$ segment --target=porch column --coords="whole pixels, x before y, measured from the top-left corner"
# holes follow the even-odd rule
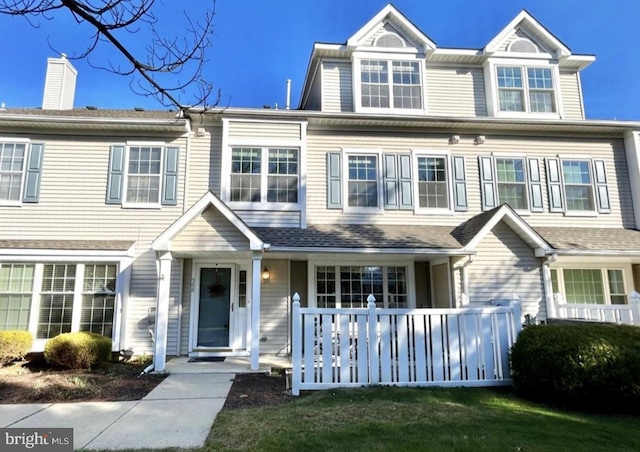
[[[543,276],[543,284],[545,299],[546,310],[547,314],[546,318],[557,318],[556,303],[554,297],[552,285],[551,280],[551,275],[550,262],[544,262],[542,266]]]
[[[162,254],[158,253],[157,258],[157,270],[158,274],[157,297],[154,343],[154,369],[157,373],[165,370],[168,326],[169,302],[171,273],[171,265],[172,257],[170,252],[163,252]]]
[[[261,289],[261,277],[262,251],[259,252],[253,252],[252,261],[252,284],[251,307],[251,328],[250,332],[251,356],[251,370],[259,370],[259,352],[260,330],[260,311]]]

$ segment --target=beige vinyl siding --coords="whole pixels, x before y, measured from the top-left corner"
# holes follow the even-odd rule
[[[327,112],[354,112],[353,103],[352,66],[351,62],[323,61],[322,66],[322,111]]]
[[[230,121],[228,127],[228,137],[230,142],[236,143],[240,143],[245,139],[249,139],[253,140],[257,139],[272,140],[301,140],[301,125],[298,123],[258,122],[242,121]]]
[[[525,215],[525,220],[533,226],[584,226],[585,217],[566,216],[561,213],[549,213],[544,161],[544,157],[556,157],[560,154],[605,160],[612,213],[587,217],[591,227],[634,227],[633,207],[622,138],[525,137],[485,135],[486,141],[482,146],[474,145],[473,141],[478,134],[460,135],[460,143],[449,146],[448,141],[455,129],[447,133],[434,134],[420,133],[402,134],[392,130],[379,130],[375,133],[353,132],[348,131],[334,132],[310,131],[308,138],[307,177],[307,224],[357,223],[364,224],[415,224],[456,225],[481,212],[478,160],[478,156],[504,155],[515,154],[541,158],[543,198],[546,212]],[[380,149],[384,152],[428,151],[433,153],[444,152],[465,157],[467,190],[469,206],[468,212],[457,212],[445,215],[417,214],[410,210],[376,210],[354,212],[338,209],[327,209],[326,152],[340,152],[344,149]]]
[[[530,314],[541,320],[546,319],[546,309],[544,303],[544,293],[542,280],[541,263],[534,255],[534,251],[511,229],[504,223],[500,222],[483,239],[476,248],[477,253],[472,263],[468,266],[469,278],[470,304],[489,304],[491,299],[511,299],[515,293],[522,301],[522,315]]]
[[[157,136],[130,136],[122,137],[90,136],[74,137],[35,135],[30,137],[33,142],[45,142],[40,198],[38,204],[25,204],[20,207],[0,207],[0,236],[4,239],[61,240],[129,240],[134,243],[130,295],[126,308],[125,333],[122,338],[121,347],[125,349],[130,348],[137,354],[150,352],[151,344],[148,319],[148,308],[155,307],[157,277],[154,253],[150,250],[151,242],[183,213],[184,178],[186,139]],[[169,144],[180,147],[179,162],[178,205],[149,209],[123,208],[119,205],[105,205],[110,146],[133,140],[140,142],[152,142],[165,141]]]
[[[234,211],[248,226],[263,227],[300,227],[301,223],[301,212],[297,211],[254,211]]]
[[[560,71],[559,75],[560,79],[560,92],[562,97],[563,119],[584,119],[584,113],[582,103],[579,78],[579,74],[577,71],[567,72]]]
[[[191,301],[191,295],[192,297],[191,287],[193,260],[191,259],[184,259],[182,295],[182,312],[181,325],[180,348],[180,354],[185,356],[188,352],[190,331]]]
[[[466,117],[487,116],[484,74],[482,68],[462,67],[443,67],[427,65],[425,79],[427,94],[427,105],[428,113],[433,115],[462,116]]]
[[[248,239],[225,217],[213,207],[209,207],[180,233],[172,240],[172,251],[180,252],[195,251],[229,251],[248,250],[249,246]]]
[[[187,209],[200,199],[204,194],[210,190],[216,195],[220,196],[221,159],[222,155],[221,146],[222,126],[210,127],[202,127],[194,126],[194,131],[191,138],[189,154],[188,187],[188,194],[186,206]],[[198,138],[197,133],[198,128],[204,130],[204,136]]]
[[[270,280],[262,282],[261,288],[260,323],[260,354],[286,354],[288,350],[288,326],[289,322],[288,313],[290,306],[289,281],[289,261],[283,260],[264,260],[263,265],[270,268]]]

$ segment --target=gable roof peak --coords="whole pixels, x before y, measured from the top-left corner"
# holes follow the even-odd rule
[[[421,50],[426,53],[429,50],[433,50],[437,47],[435,43],[412,22],[396,7],[391,3],[389,3],[383,8],[353,35],[347,41],[347,47],[357,47],[386,23],[389,23],[404,34],[421,47]]]
[[[571,50],[559,39],[543,25],[530,13],[526,9],[522,9],[484,48],[484,52],[488,54],[492,54],[501,48],[502,44],[520,28],[530,31],[535,37],[545,44],[555,52],[557,58],[567,57],[571,55]]]

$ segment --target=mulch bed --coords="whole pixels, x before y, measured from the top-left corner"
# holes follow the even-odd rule
[[[294,399],[286,388],[286,383],[284,375],[272,375],[257,373],[248,373],[246,374],[237,374],[226,400],[224,409],[248,408],[278,405],[290,402]]]

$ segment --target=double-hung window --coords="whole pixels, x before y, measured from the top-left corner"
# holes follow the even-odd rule
[[[378,155],[350,154],[347,157],[347,179],[348,207],[379,207],[379,180]]]
[[[624,270],[614,268],[556,268],[551,270],[551,280],[554,293],[561,293],[566,303],[579,304],[627,304],[627,298],[625,286]]]
[[[388,308],[408,308],[408,300],[407,268],[402,266],[316,266],[316,307],[361,308],[367,307],[367,298],[372,293],[376,300],[376,306]]]
[[[22,202],[27,203],[35,203],[39,201],[39,192],[40,186],[44,145],[31,143],[24,140],[0,140],[0,205],[18,205]]]
[[[561,164],[564,184],[564,189],[566,200],[566,209],[569,211],[595,211],[594,195],[591,171],[590,168],[591,162],[587,160],[562,160]]]
[[[418,192],[418,205],[420,208],[437,209],[449,209],[449,204],[450,192],[448,182],[447,161],[446,157],[417,156]]]
[[[498,198],[499,205],[505,203],[510,205],[513,209],[524,210],[528,210],[526,171],[526,166],[523,158],[495,158],[496,170],[496,175]]]
[[[156,146],[131,146],[129,149],[125,202],[129,204],[160,204],[160,199],[161,176],[162,160],[162,147]]]
[[[498,100],[499,111],[506,112],[556,113],[557,109],[555,101],[555,90],[552,69],[544,67],[500,66],[496,67]]]
[[[293,148],[232,147],[231,152],[231,162],[229,200],[233,202],[274,203],[298,203],[299,183],[299,149]]]
[[[360,65],[360,76],[361,106],[365,108],[392,109],[422,109],[422,88],[420,66],[417,61],[371,60],[361,60]]]
[[[106,199],[106,204],[119,204],[126,207],[154,208],[163,205],[177,205],[178,185],[179,148],[157,144],[131,144],[127,146],[121,145],[111,146]]]

